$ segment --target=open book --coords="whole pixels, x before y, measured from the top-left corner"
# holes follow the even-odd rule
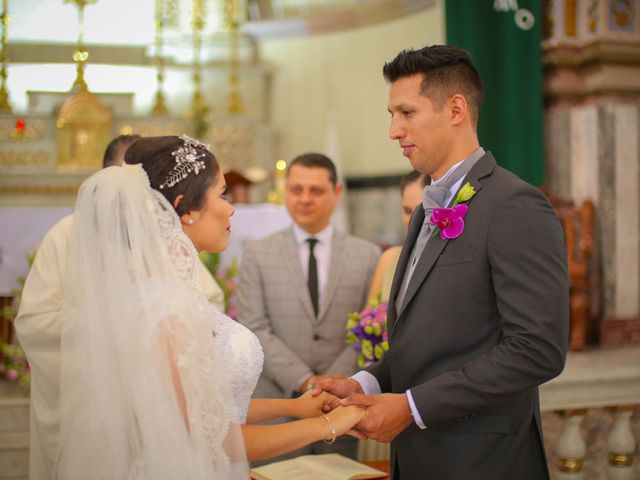
[[[345,480],[368,479],[379,479],[388,477],[388,474],[338,454],[324,454],[320,455],[307,455],[262,466],[251,470],[252,477],[258,480]]]

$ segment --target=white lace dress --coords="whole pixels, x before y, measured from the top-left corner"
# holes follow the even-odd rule
[[[98,171],[82,185],[71,231],[70,263],[67,267],[61,341],[61,402],[60,451],[55,468],[57,479],[72,480],[177,480],[227,480],[248,479],[248,465],[241,431],[251,397],[262,368],[263,352],[256,335],[212,306],[201,291],[199,259],[194,247],[182,230],[179,217],[161,194],[150,188],[145,172],[136,165]]]
[[[192,438],[199,446],[203,457],[207,458],[207,463],[214,465],[218,477],[234,479],[246,478],[246,459],[243,440],[238,427],[245,423],[249,404],[263,366],[264,355],[260,342],[254,333],[220,311],[208,301],[201,289],[200,269],[195,266],[200,261],[194,247],[181,230],[171,229],[176,238],[169,243],[179,248],[171,252],[172,263],[181,276],[197,294],[196,311],[202,312],[202,317],[210,319],[210,323],[205,327],[212,335],[207,335],[202,328],[201,342],[192,342],[191,348],[178,359],[179,369],[200,384],[193,391],[189,408],[189,421]],[[224,405],[210,400],[214,398],[223,399]],[[221,452],[220,445],[224,445],[225,455]]]
[[[212,336],[215,343],[215,350],[222,354],[225,368],[225,372],[228,376],[225,381],[229,386],[235,402],[231,422],[239,424],[246,423],[247,412],[251,397],[263,368],[264,355],[262,347],[256,335],[249,329],[224,314],[208,301],[201,289],[201,269],[196,267],[199,260],[197,252],[182,230],[174,227],[162,229],[174,238],[168,243],[173,246],[171,253],[171,258],[175,269],[183,279],[189,283],[192,288],[198,292],[198,306],[211,320]]]
[[[247,412],[251,397],[256,385],[263,366],[263,352],[260,342],[254,333],[244,326],[216,310],[214,314],[214,330],[216,334],[213,341],[218,343],[221,349],[228,358],[230,363],[229,380],[233,396],[236,400],[235,413],[231,418],[232,422],[242,424],[246,423]]]

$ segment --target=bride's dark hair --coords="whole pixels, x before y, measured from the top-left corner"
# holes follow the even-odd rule
[[[200,171],[198,175],[192,172],[171,187],[167,186],[160,190],[160,185],[164,182],[175,165],[175,157],[171,154],[184,145],[184,141],[176,136],[161,136],[157,137],[144,137],[137,140],[130,145],[125,155],[125,163],[130,164],[141,164],[149,178],[151,187],[162,193],[173,206],[175,200],[179,195],[183,195],[182,200],[176,209],[176,213],[180,216],[192,210],[198,210],[204,206],[206,191],[216,178],[220,171],[218,162],[214,155],[205,148],[197,147],[198,151],[205,155],[198,159],[204,161],[205,169]]]

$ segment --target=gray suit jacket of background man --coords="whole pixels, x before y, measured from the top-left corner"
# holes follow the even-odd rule
[[[560,222],[545,197],[535,188],[498,166],[491,154],[487,153],[474,166],[463,183],[470,182],[478,193],[469,201],[464,230],[457,239],[444,240],[438,235],[429,240],[420,258],[399,312],[394,306],[411,250],[424,218],[422,206],[414,212],[393,283],[389,305],[390,350],[381,362],[368,370],[378,379],[383,392],[403,393],[410,388],[418,411],[427,429],[423,430],[412,424],[392,442],[392,467],[395,479],[474,480],[539,480],[549,478],[541,437],[538,385],[558,375],[563,370],[568,339],[569,295],[564,239]]]
[[[380,254],[380,249],[371,243],[335,230],[332,242],[332,251],[328,278],[317,317],[315,317],[306,281],[304,277],[292,228],[288,228],[263,239],[247,243],[244,248],[238,288],[238,308],[239,320],[257,335],[263,347],[265,356],[264,370],[255,393],[255,397],[290,397],[302,376],[311,369],[320,375],[326,373],[349,375],[356,370],[356,353],[352,347],[345,344],[345,327],[348,313],[360,310],[366,303],[371,280]]]

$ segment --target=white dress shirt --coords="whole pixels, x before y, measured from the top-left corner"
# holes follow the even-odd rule
[[[361,370],[353,375],[351,378],[355,379],[361,386],[365,394],[380,394],[381,390],[380,386],[375,376],[367,371]],[[409,404],[414,421],[421,430],[427,428],[422,419],[412,397],[411,391],[409,388],[406,393]],[[452,186],[444,200],[444,205],[449,205],[457,191],[458,191],[466,177],[466,175]],[[431,183],[431,185],[441,185],[452,172],[466,160],[466,158],[451,167],[441,178]],[[477,154],[481,155],[485,153],[481,147],[471,155]]]
[[[310,234],[294,223],[293,226],[293,231],[298,249],[298,254],[304,277],[308,280],[309,245],[306,241],[310,238],[316,238],[318,241],[314,248],[314,255],[316,259],[318,278],[318,308],[321,306],[328,278],[331,259],[332,247],[334,228],[330,223],[326,228],[314,235]]]
[[[308,280],[308,266],[310,250],[307,240],[312,237],[318,240],[314,248],[314,256],[316,257],[318,280],[318,307],[320,310],[328,278],[331,259],[332,247],[332,243],[334,228],[331,222],[326,228],[314,235],[310,234],[295,223],[292,226],[298,250],[298,254],[304,278]],[[315,374],[310,371],[303,375],[297,383],[296,387],[298,391],[305,381]]]

